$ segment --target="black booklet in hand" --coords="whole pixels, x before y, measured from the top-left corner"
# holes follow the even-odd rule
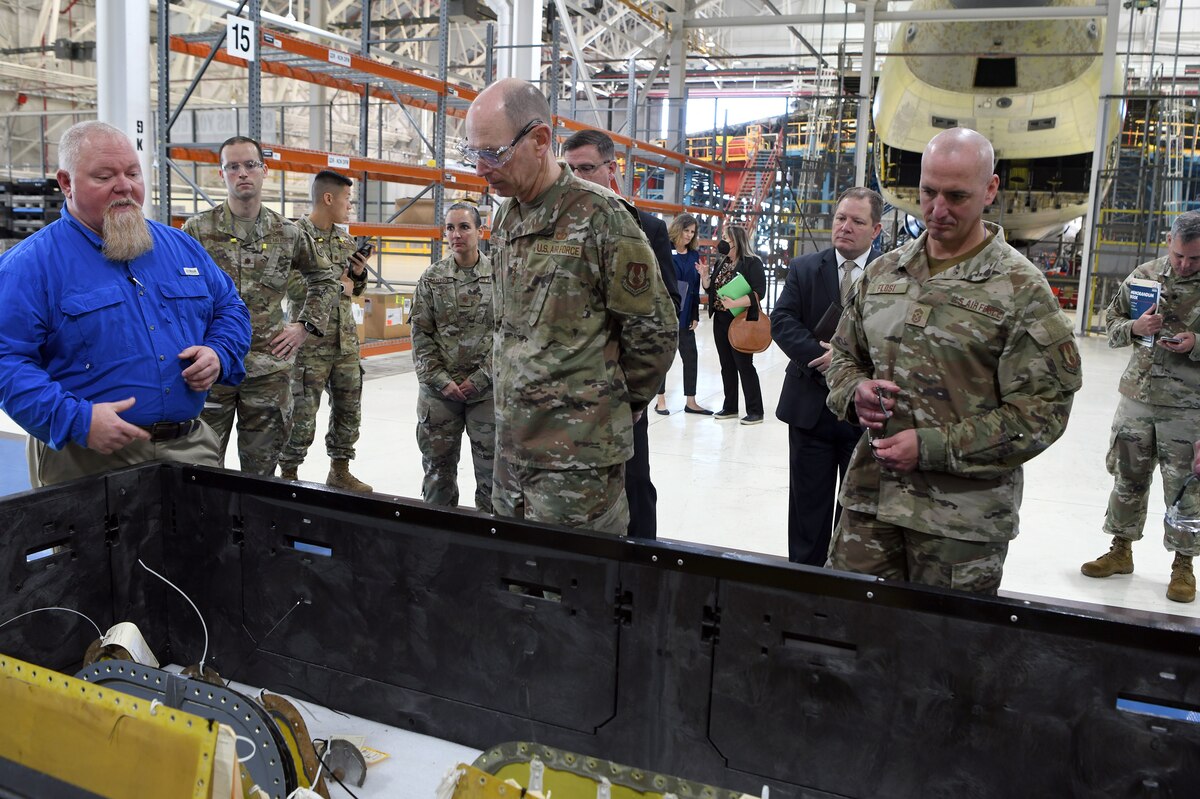
[[[835,302],[831,304],[818,322],[812,332],[819,341],[830,342],[837,328],[843,309],[841,305]]]

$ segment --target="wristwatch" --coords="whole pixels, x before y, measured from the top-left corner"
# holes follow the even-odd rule
[[[315,335],[319,335],[318,331],[316,327],[312,322],[308,321],[303,321],[302,323],[306,331],[310,334]]]

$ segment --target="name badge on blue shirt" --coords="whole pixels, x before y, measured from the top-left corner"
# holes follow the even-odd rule
[[[183,275],[192,276],[196,276],[200,275],[199,269],[195,267],[185,267],[181,270]]]

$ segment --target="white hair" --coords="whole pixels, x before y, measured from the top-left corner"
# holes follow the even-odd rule
[[[74,124],[63,134],[59,142],[58,153],[59,168],[73,175],[77,166],[80,153],[89,137],[106,137],[121,138],[128,142],[128,138],[124,132],[110,124],[95,120],[91,120]]]

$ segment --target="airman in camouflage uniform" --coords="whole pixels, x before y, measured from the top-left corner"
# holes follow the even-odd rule
[[[190,218],[182,229],[198,240],[217,264],[232,278],[250,312],[252,331],[250,350],[245,359],[246,377],[239,387],[213,386],[207,400],[221,407],[204,411],[201,418],[218,433],[222,463],[228,445],[235,412],[237,416],[239,459],[243,472],[272,475],[290,429],[292,410],[291,369],[296,353],[309,334],[323,335],[338,285],[316,254],[312,241],[295,224],[261,204],[261,187],[267,171],[259,144],[244,137],[233,137],[220,146],[221,172],[230,194],[222,205]],[[298,270],[309,284],[304,304],[293,322],[285,325],[282,304],[291,270]]]
[[[493,505],[497,514],[624,535],[629,527],[623,468],[633,451],[632,432],[635,415],[644,412],[672,361],[677,342],[677,316],[653,255],[628,206],[613,192],[575,177],[554,158],[548,102],[533,86],[515,78],[493,83],[474,100],[466,118],[467,139],[461,154],[499,195],[511,198],[497,211],[492,237],[495,334],[493,356],[497,425],[496,467]]]
[[[464,427],[469,439],[475,474],[475,508],[491,514],[495,440],[495,408],[492,389],[492,269],[490,259],[478,251],[480,216],[476,207],[457,202],[446,211],[446,237],[453,253],[432,265],[421,275],[415,290],[411,319],[413,355],[419,382],[417,439],[424,469],[422,496],[427,503],[454,507],[458,505],[457,473]]]
[[[1195,346],[1200,327],[1200,212],[1188,212],[1176,218],[1167,242],[1168,256],[1139,266],[1127,278],[1105,312],[1110,348],[1134,345],[1134,336],[1155,335],[1154,347],[1135,345],[1118,389],[1122,396],[1112,423],[1106,466],[1115,479],[1102,531],[1114,538],[1110,552],[1082,565],[1081,572],[1087,576],[1102,577],[1133,572],[1132,542],[1142,538],[1155,465],[1161,469],[1165,502],[1172,503],[1189,472],[1200,403],[1200,347]],[[1200,544],[1192,533],[1181,531],[1164,521],[1164,546],[1175,555],[1166,597],[1177,602],[1191,602],[1196,597],[1192,558],[1200,553]],[[1131,318],[1130,286],[1135,278],[1160,283],[1160,302],[1136,319]]]
[[[927,233],[869,264],[834,337],[827,406],[839,417],[869,428],[853,455],[840,498],[844,511],[831,551],[832,567],[980,593],[997,592],[1009,541],[1017,535],[1022,486],[1022,464],[1050,446],[1064,432],[1074,393],[1081,385],[1080,359],[1071,328],[1042,274],[1004,240],[1000,227],[982,222],[982,211],[993,200],[997,186],[990,143],[974,131],[954,129],[933,138],[922,159],[921,193]]]
[[[330,398],[329,424],[325,440],[327,454],[331,463],[326,485],[367,494],[373,488],[350,473],[349,462],[355,455],[354,445],[360,434],[363,370],[360,360],[359,342],[351,298],[364,292],[368,275],[366,257],[356,254],[358,243],[336,225],[348,223],[352,206],[352,180],[335,172],[323,170],[313,180],[314,209],[310,215],[295,222],[312,240],[323,264],[339,282],[340,295],[331,312],[328,335],[305,341],[296,360],[292,382],[294,410],[291,432],[280,458],[281,477],[293,480],[315,437],[316,417],[322,392],[328,391]],[[288,283],[288,293],[293,309],[303,305],[306,293],[305,281],[294,271]]]

